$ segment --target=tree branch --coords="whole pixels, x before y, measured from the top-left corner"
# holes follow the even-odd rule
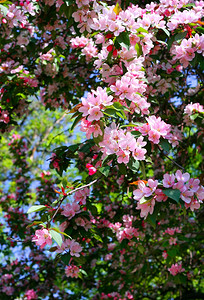
[[[83,189],[92,185],[98,181],[102,176],[99,177],[91,182],[87,184],[77,188],[73,190],[72,190],[62,197],[61,200],[60,200],[56,210],[50,221],[47,223],[50,224],[51,222],[57,214],[63,201],[65,200],[65,198],[73,193],[74,193],[79,190]]]

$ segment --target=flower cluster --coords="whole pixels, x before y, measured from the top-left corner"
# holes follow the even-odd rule
[[[103,116],[103,114],[101,110],[107,106],[110,106],[112,103],[113,97],[107,95],[106,89],[102,89],[101,87],[98,87],[96,91],[92,91],[91,93],[88,93],[87,98],[82,98],[82,105],[79,109],[79,112],[82,112],[83,117],[87,117],[87,120],[90,122],[95,121],[99,121]]]
[[[56,251],[57,253],[61,253],[68,250],[70,251],[70,255],[73,256],[78,257],[81,255],[79,254],[82,250],[82,248],[79,243],[74,240],[75,239],[69,240],[71,239],[67,239],[62,243],[61,247],[58,246]]]
[[[180,45],[175,46],[172,50],[172,54],[174,54],[174,60],[179,60],[180,62],[184,67],[185,68],[189,65],[189,61],[192,61],[195,57],[195,52],[199,53],[203,55],[204,51],[204,36],[201,36],[197,34],[195,34],[195,36],[191,38],[187,39],[183,39]]]
[[[107,157],[105,156],[112,154],[116,154],[118,163],[123,163],[127,164],[129,161],[130,157],[132,157],[137,160],[144,160],[145,158],[146,149],[143,148],[146,144],[145,140],[144,142],[142,136],[137,139],[135,139],[133,135],[125,130],[121,129],[118,129],[115,123],[112,123],[110,127],[106,127],[104,131],[104,134],[103,141],[99,143],[100,146],[103,153],[103,157]]]
[[[66,266],[65,271],[66,276],[69,277],[74,278],[78,278],[80,270],[79,269],[76,265],[68,265],[70,266]]]
[[[156,180],[149,179],[147,182],[142,180],[138,180],[138,189],[133,191],[134,199],[138,201],[137,204],[137,209],[141,209],[141,216],[146,218],[149,213],[152,214],[154,210],[155,201],[159,202],[166,201],[168,197],[165,194],[165,188],[170,189],[168,188],[176,189],[180,191],[180,199],[184,201],[186,208],[190,208],[192,210],[200,208],[200,203],[204,198],[204,187],[200,184],[200,180],[191,178],[189,173],[183,173],[179,170],[174,174],[165,174],[162,181],[162,185]]]
[[[175,276],[179,273],[181,273],[185,271],[185,270],[186,269],[182,268],[182,264],[181,264],[175,263],[177,264],[171,264],[173,265],[169,268],[168,269],[169,272],[174,276]]]
[[[157,118],[156,116],[151,116],[147,118],[146,117],[147,123],[140,127],[138,127],[138,129],[142,134],[143,136],[148,135],[148,139],[155,144],[158,144],[160,140],[161,137],[166,138],[170,138],[170,133],[171,125],[168,124],[163,121],[162,121],[160,117]]]

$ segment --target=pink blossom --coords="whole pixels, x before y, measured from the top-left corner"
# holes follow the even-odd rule
[[[50,247],[52,244],[52,239],[51,235],[48,230],[44,228],[45,229],[37,230],[35,231],[35,235],[32,239],[32,241],[36,243],[36,245],[40,246],[41,249],[45,247],[45,246],[47,243]]]
[[[146,220],[146,216],[147,217],[149,213],[152,214],[154,210],[155,200],[153,199],[151,200],[149,200],[142,204],[141,205],[139,201],[138,200],[136,209],[141,210],[140,215],[140,217],[144,217]]]
[[[69,218],[67,219],[70,219],[74,217],[75,215],[76,214],[80,212],[80,207],[77,203],[73,202],[74,203],[67,203],[64,207],[62,212],[60,213],[63,215],[67,217]]]
[[[89,175],[94,175],[97,171],[97,169],[92,165],[88,163],[87,165],[86,163],[86,168],[88,169],[89,173]]]
[[[118,163],[121,163],[119,164],[123,163],[127,164],[129,161],[129,154],[128,152],[130,151],[125,151],[125,152],[121,150],[120,150],[116,152],[117,156],[117,159]]]
[[[178,181],[187,182],[190,178],[190,174],[188,173],[183,173],[179,170],[177,170],[176,173],[176,178]]]
[[[78,267],[74,265],[69,265],[71,266],[66,266],[65,271],[66,276],[68,277],[77,278],[79,275],[79,271],[80,271]]]
[[[82,248],[79,243],[74,241],[75,240],[71,240],[70,247],[70,255],[73,256],[79,257],[81,255],[79,254],[82,250]]]
[[[193,210],[198,209],[200,208],[200,204],[197,200],[192,198],[190,203],[185,203],[185,206],[188,210],[189,207],[191,211],[195,211]]]
[[[85,205],[86,203],[86,199],[90,192],[91,191],[87,188],[83,188],[85,189],[82,189],[78,191],[75,192],[74,198],[77,203],[78,201],[80,205]]]
[[[175,263],[177,264],[171,264],[173,265],[169,268],[168,269],[169,272],[174,276],[175,276],[179,273],[186,271],[184,270],[186,269],[182,268],[182,264],[181,263],[179,264]]]
[[[38,297],[36,293],[33,289],[26,291],[25,295],[26,299],[27,300],[31,300],[39,298]]]
[[[170,237],[169,242],[170,245],[176,245],[177,239],[177,238]]]
[[[187,187],[184,187],[182,190],[181,195],[180,193],[180,197],[184,202],[189,203],[191,202],[191,199],[194,193],[193,191],[187,189]]]
[[[14,288],[10,286],[5,286],[5,284],[2,288],[3,293],[5,293],[5,294],[10,296],[11,294],[12,296],[15,290]]]
[[[204,187],[202,186],[200,186],[196,193],[196,195],[198,199],[198,200],[203,201],[204,199]]]
[[[194,192],[194,193],[198,191],[199,187],[200,181],[199,179],[190,178],[190,179],[187,185],[186,186],[190,191]]]
[[[162,254],[163,258],[166,259],[167,259],[168,255],[166,250],[164,250]]]
[[[163,182],[163,186],[166,188],[172,187],[174,184],[175,180],[175,176],[173,173],[172,175],[168,174],[164,174],[164,178],[162,182]]]
[[[156,189],[155,192],[155,196],[156,194],[155,200],[158,202],[163,202],[161,201],[165,202],[168,198],[163,192],[161,189]]]

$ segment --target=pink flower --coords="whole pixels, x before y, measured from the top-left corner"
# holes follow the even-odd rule
[[[77,190],[74,196],[75,201],[78,202],[79,202],[80,205],[85,205],[86,203],[86,199],[90,192],[91,191],[87,188],[83,188],[85,189],[82,189],[78,191]]]
[[[190,174],[188,173],[184,173],[184,174],[179,170],[177,170],[176,173],[176,178],[178,181],[187,182],[190,178]]]
[[[152,214],[154,210],[155,200],[153,199],[148,201],[147,201],[144,203],[140,204],[139,200],[137,203],[137,205],[136,209],[141,210],[140,215],[140,217],[144,217],[146,220],[146,216],[147,217],[149,213]]]
[[[191,199],[194,193],[193,191],[187,189],[187,187],[184,187],[181,193],[180,197],[184,202],[189,203],[191,202]]]
[[[204,187],[202,186],[200,186],[196,193],[196,195],[198,199],[198,200],[203,201],[204,199]]]
[[[161,201],[165,202],[168,198],[163,192],[161,189],[156,189],[155,192],[155,196],[156,194],[155,200],[158,202],[163,202]]]
[[[194,192],[194,193],[198,191],[199,187],[200,180],[198,179],[191,178],[186,186],[190,191]]]
[[[33,289],[29,290],[25,293],[26,300],[31,300],[39,298],[38,297],[36,293]]]
[[[164,250],[162,254],[163,258],[166,259],[167,259],[168,255],[166,250]]]
[[[190,203],[185,203],[185,207],[188,208],[192,209],[190,210],[193,211],[196,209],[199,209],[200,208],[200,204],[197,200],[192,198]]]
[[[150,130],[148,134],[149,134],[149,140],[153,142],[154,144],[158,144],[159,143],[160,135],[157,131],[154,130]]]
[[[77,278],[79,274],[79,270],[80,271],[78,267],[74,265],[69,265],[71,266],[66,266],[65,271],[66,276],[68,277]]]
[[[81,255],[79,254],[82,250],[82,248],[79,243],[74,241],[75,240],[71,240],[70,247],[70,255],[73,256],[79,257]]]
[[[179,264],[175,263],[177,264],[172,264],[171,268],[168,268],[168,271],[174,276],[175,276],[179,273],[186,271],[184,270],[186,269],[182,268],[182,264]]]
[[[86,163],[86,168],[88,169],[89,173],[89,175],[94,175],[97,171],[97,169],[92,165],[88,163],[87,165]]]
[[[170,237],[169,242],[170,245],[176,245],[177,239],[177,238]]]
[[[32,241],[36,243],[36,245],[40,246],[41,249],[45,247],[46,244],[50,245],[51,247],[52,243],[52,239],[51,235],[47,229],[42,229],[40,230],[36,230],[35,235],[32,239]]]
[[[165,174],[164,173],[164,178],[162,182],[163,182],[163,186],[166,188],[172,187],[175,181],[175,175],[171,174],[173,175]]]
[[[67,219],[70,219],[74,217],[75,215],[76,214],[80,212],[80,207],[77,203],[73,202],[74,203],[67,203],[64,207],[62,212],[60,213],[63,215],[67,217],[69,218]]]

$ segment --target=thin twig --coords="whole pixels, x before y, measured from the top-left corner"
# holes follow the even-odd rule
[[[102,176],[99,177],[91,182],[87,184],[77,188],[73,190],[72,190],[62,197],[62,198],[59,202],[58,206],[54,214],[49,222],[50,223],[54,218],[58,212],[60,207],[62,203],[65,199],[66,197],[79,190],[83,189],[92,185],[98,181]]]
[[[162,151],[163,155],[171,161],[180,168],[185,171],[185,168],[180,165],[171,158],[166,154],[165,154],[159,146],[160,145],[157,145],[160,151]]]

